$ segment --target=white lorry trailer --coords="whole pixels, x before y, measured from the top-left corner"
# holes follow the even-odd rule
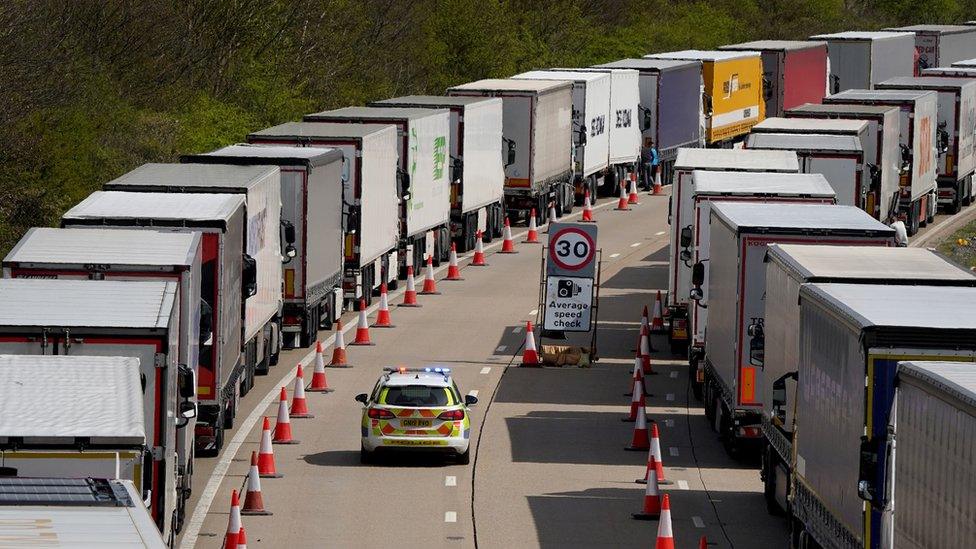
[[[398,263],[401,225],[406,223],[400,204],[401,198],[398,194],[397,128],[392,125],[289,122],[250,134],[247,139],[251,143],[263,145],[291,145],[322,148],[335,148],[341,150],[344,158],[343,178],[344,190],[343,202],[345,221],[343,289],[346,304],[358,309],[360,299],[371,305],[374,293],[378,295],[380,284],[385,281],[393,288],[397,287]]]
[[[0,478],[0,537],[9,548],[62,547],[104,547],[109,536],[113,547],[160,549],[167,547],[148,514],[139,494],[130,481],[91,478],[87,479],[35,478]]]
[[[503,227],[505,166],[502,159],[503,139],[503,101],[499,98],[463,97],[419,95],[401,97],[370,103],[370,106],[439,109],[450,110],[451,200],[451,237],[459,252],[466,252],[474,248],[477,231],[481,230],[485,234],[500,235]]]
[[[898,362],[917,360],[967,362],[976,371],[976,288],[815,283],[803,285],[800,290],[800,336],[792,490],[790,504],[795,542],[811,547],[811,541],[823,547],[854,548],[875,548],[880,547],[884,482],[889,466],[883,449],[888,438],[889,418]],[[970,473],[965,465],[959,465],[959,474]],[[953,437],[955,444],[972,441]]]
[[[764,350],[756,360],[761,363],[764,381],[762,428],[764,443],[761,472],[768,509],[774,514],[787,510],[792,479],[791,470],[799,353],[799,292],[802,285],[808,283],[825,283],[954,286],[976,286],[976,275],[952,263],[936,253],[922,248],[773,244],[767,247],[766,264],[766,292],[763,333],[754,334],[758,342],[753,346]]]
[[[881,82],[876,88],[880,90],[901,90],[934,91],[938,93],[937,124],[937,135],[936,142],[938,158],[937,167],[938,205],[943,205],[948,213],[955,214],[965,205],[970,204],[973,193],[973,174],[976,169],[976,80],[942,77],[903,77]]]
[[[901,111],[900,136],[903,161],[910,167],[901,174],[899,182],[899,202],[898,219],[905,222],[909,237],[913,236],[920,227],[933,220],[936,210],[936,167],[937,93],[929,91],[891,90],[849,90],[823,98],[825,103],[836,104],[861,104],[897,106]]]
[[[183,163],[245,165],[277,165],[281,174],[281,238],[286,244],[282,268],[283,294],[282,331],[284,346],[291,348],[305,348],[315,343],[319,329],[331,329],[334,322],[341,316],[343,301],[342,281],[344,232],[343,203],[343,153],[336,149],[321,149],[287,146],[269,146],[231,145],[206,154],[182,156]]]
[[[853,206],[802,204],[746,204],[719,202],[711,207],[711,239],[709,253],[708,299],[704,303],[709,309],[705,347],[703,396],[706,417],[719,433],[728,451],[733,454],[761,441],[761,416],[765,386],[769,382],[754,357],[762,348],[756,335],[762,332],[764,324],[764,305],[767,299],[764,261],[767,245],[777,243],[850,245],[855,246],[885,246],[894,244],[895,231]],[[694,281],[700,297],[704,277],[698,275]]]
[[[179,286],[174,282],[150,281],[119,281],[4,279],[0,282],[0,355],[49,355],[133,357],[138,359],[138,374],[144,397],[143,414],[147,446],[151,448],[143,465],[150,510],[159,530],[167,537],[181,522],[182,501],[188,494],[178,492],[177,456],[176,439],[188,423],[178,419],[184,411],[188,414],[194,413],[192,375],[187,367],[179,364]],[[58,410],[60,424],[67,424],[71,418]],[[23,412],[20,408],[17,413],[8,414],[13,421]],[[36,405],[44,405],[44,396],[40,393]],[[118,422],[120,418],[101,419]]]
[[[536,209],[538,223],[547,223],[549,214],[548,208],[551,203],[555,208],[557,217],[572,209],[574,201],[573,166],[573,105],[572,84],[564,81],[513,79],[486,79],[449,88],[446,95],[455,96],[498,97],[503,99],[503,135],[508,145],[505,174],[505,207],[507,214],[513,221],[521,217],[527,218],[531,210]]]
[[[953,65],[957,62],[976,57],[976,28],[965,25],[920,24],[916,25],[885,29],[889,31],[902,32],[912,32],[915,36],[915,44],[918,56],[916,65],[918,70],[934,67],[943,67]]]
[[[98,191],[92,194],[65,214],[62,219],[62,227],[97,227],[121,231],[136,228],[151,232],[180,229],[198,233],[202,239],[200,296],[206,307],[201,306],[207,313],[200,316],[210,321],[201,323],[196,395],[199,411],[195,426],[196,454],[216,455],[222,446],[224,429],[232,427],[239,397],[246,393],[253,383],[253,370],[247,372],[242,361],[243,307],[246,288],[253,288],[256,274],[253,269],[244,269],[245,241],[247,221],[243,196],[215,194],[139,193]],[[159,253],[159,250],[144,250],[146,254]]]
[[[429,254],[437,264],[448,259],[450,244],[451,181],[450,176],[450,112],[446,109],[382,107],[347,107],[304,116],[304,122],[325,122],[351,124],[386,124],[396,126],[398,135],[397,150],[399,157],[401,209],[401,249],[406,253],[398,254],[400,273],[405,278],[407,265],[412,265],[415,272],[420,272]]]
[[[868,188],[865,210],[878,220],[887,223],[894,222],[898,207],[900,174],[909,168],[908,164],[903,164],[899,142],[900,134],[900,113],[899,108],[883,105],[835,104],[808,103],[786,111],[786,118],[862,120],[868,123],[871,145],[865,148],[866,176],[862,180]],[[875,150],[875,157],[871,156],[870,150]]]
[[[829,80],[829,93],[836,93],[852,89],[873,89],[874,85],[888,79],[901,76],[913,76],[915,67],[915,34],[909,32],[858,31],[848,31],[838,33],[810,36],[811,40],[828,42]]]
[[[672,192],[669,199],[670,253],[665,317],[669,320],[669,342],[673,351],[678,354],[687,353],[692,364],[696,364],[703,352],[704,339],[696,341],[692,339],[689,323],[694,312],[689,308],[691,284],[691,262],[682,258],[682,252],[693,253],[693,242],[695,231],[694,198],[695,182],[694,175],[695,171],[798,173],[799,165],[795,153],[784,151],[758,151],[739,149],[720,149],[680,148],[675,159]]]

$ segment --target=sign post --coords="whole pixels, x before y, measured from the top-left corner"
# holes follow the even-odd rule
[[[592,332],[590,355],[595,359],[596,345],[597,304],[599,289],[600,252],[596,246],[598,229],[595,225],[576,223],[551,223],[549,230],[549,244],[544,250],[542,277],[540,284],[540,311],[542,330],[541,337],[565,339],[565,332]]]

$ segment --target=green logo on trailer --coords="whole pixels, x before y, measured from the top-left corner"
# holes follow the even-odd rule
[[[441,136],[434,139],[433,164],[433,176],[436,181],[443,177],[447,156],[447,148],[446,137]]]

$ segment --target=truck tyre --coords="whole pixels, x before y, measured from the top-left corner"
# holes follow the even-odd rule
[[[316,338],[321,319],[321,304],[308,310],[302,325],[302,332],[300,333],[299,344],[301,348],[306,348],[310,347]]]
[[[961,194],[963,189],[961,183],[959,188],[957,189],[954,197],[951,203],[946,206],[946,213],[950,215],[954,215],[960,211],[962,205],[962,201]]]
[[[911,237],[918,233],[919,225],[919,211],[920,207],[919,203],[913,203],[910,208],[907,218],[906,229],[907,235]]]
[[[720,438],[727,453],[734,458],[738,457],[739,453],[739,449],[735,435],[731,415],[725,411],[720,400],[717,399],[717,406],[721,406],[721,420],[719,426],[719,430]]]
[[[778,463],[778,457],[771,445],[767,444],[763,448],[761,467],[761,474],[763,482],[764,492],[764,497],[768,514],[775,516],[780,516],[784,514],[784,511],[776,500],[776,470]]]
[[[269,346],[271,351],[268,358],[268,368],[277,365],[279,361],[281,351],[283,347],[282,328],[282,320],[280,317],[272,321],[270,333]]]
[[[710,427],[713,427],[715,415],[713,397],[710,385],[707,382],[699,385],[703,386],[701,390],[703,397],[703,405],[705,417]]]

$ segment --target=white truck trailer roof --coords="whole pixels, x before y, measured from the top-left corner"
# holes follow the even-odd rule
[[[302,147],[283,145],[269,145],[235,144],[198,155],[185,155],[180,158],[182,162],[194,161],[193,157],[206,156],[219,157],[222,163],[229,164],[235,164],[235,158],[241,158],[241,165],[254,165],[254,162],[244,159],[260,158],[267,161],[267,165],[285,165],[304,164],[311,167],[317,167],[342,159],[342,152],[337,149]]]
[[[519,92],[542,93],[573,87],[570,82],[555,80],[502,79],[485,79],[456,86],[449,89],[459,91],[463,90],[478,91]]]
[[[761,56],[759,51],[746,51],[732,50],[728,51],[716,50],[697,50],[691,49],[672,52],[650,54],[645,58],[657,59],[693,60],[706,61],[721,61],[737,59],[742,59]]]
[[[721,46],[720,49],[724,51],[738,51],[742,50],[753,51],[787,51],[802,50],[822,46],[826,43],[822,41],[798,40],[758,40],[747,42]]]
[[[907,328],[920,327],[943,330],[976,330],[976,316],[973,312],[976,305],[976,288],[962,287],[904,286],[822,283],[818,284],[807,284],[801,287],[801,299],[814,298],[826,304],[830,309],[862,328],[880,327]]]
[[[266,178],[275,175],[279,168],[272,166],[242,166],[223,164],[201,165],[196,164],[150,163],[141,166],[105,184],[105,189],[126,191],[130,188],[166,186],[184,188],[220,189],[229,187],[247,189],[263,184]]]
[[[395,126],[388,124],[348,124],[329,122],[287,122],[282,124],[263,129],[252,133],[248,136],[301,138],[306,137],[310,138],[321,137],[345,137],[358,139],[389,130],[395,131]]]
[[[953,396],[967,404],[971,407],[976,408],[976,370],[972,363],[962,362],[936,361],[905,361],[898,364],[898,375],[911,377],[927,383]]]
[[[809,37],[813,40],[820,40],[859,41],[870,41],[909,36],[915,36],[910,32],[886,31],[845,31],[843,32],[816,35]]]
[[[794,173],[799,171],[799,164],[796,153],[790,151],[732,149],[679,148],[675,165],[675,170],[685,170],[708,169],[714,170],[767,171]]]
[[[849,153],[863,152],[859,139],[848,135],[823,134],[759,133],[749,134],[747,141],[747,147],[754,149],[779,150],[806,150],[826,152]]]
[[[820,230],[841,231],[848,229],[860,233],[864,231],[875,231],[880,235],[888,234],[893,237],[895,233],[893,229],[872,218],[861,209],[851,206],[812,204],[775,204],[719,202],[712,205],[712,211],[734,230],[741,231],[774,228],[778,230],[788,230],[793,229],[813,232]]]
[[[694,195],[764,195],[786,197],[805,196],[830,198],[837,195],[822,174],[750,172],[732,172],[695,170],[693,175],[695,183]]]
[[[976,274],[962,268],[930,250],[919,248],[859,247],[816,245],[770,244],[767,253],[767,261],[776,261],[788,267],[804,280],[819,279],[876,279],[882,272],[885,279],[925,281],[925,285],[940,285],[940,280],[956,286],[966,282],[976,287]]]
[[[156,266],[193,265],[196,247],[194,243],[199,239],[199,234],[187,231],[156,231],[128,229],[76,228],[70,230],[42,227],[34,227],[27,232],[3,260],[4,267],[13,264],[22,266],[29,265],[90,264]]]
[[[100,219],[104,218],[121,219],[208,221],[215,220],[229,221],[246,200],[241,195],[207,194],[144,193],[117,191],[96,191],[65,213],[62,219]]]
[[[751,131],[758,133],[774,133],[786,131],[788,133],[796,131],[807,131],[811,133],[829,134],[840,133],[846,134],[859,132],[868,124],[864,121],[853,119],[825,118],[794,118],[770,117],[755,125]]]

